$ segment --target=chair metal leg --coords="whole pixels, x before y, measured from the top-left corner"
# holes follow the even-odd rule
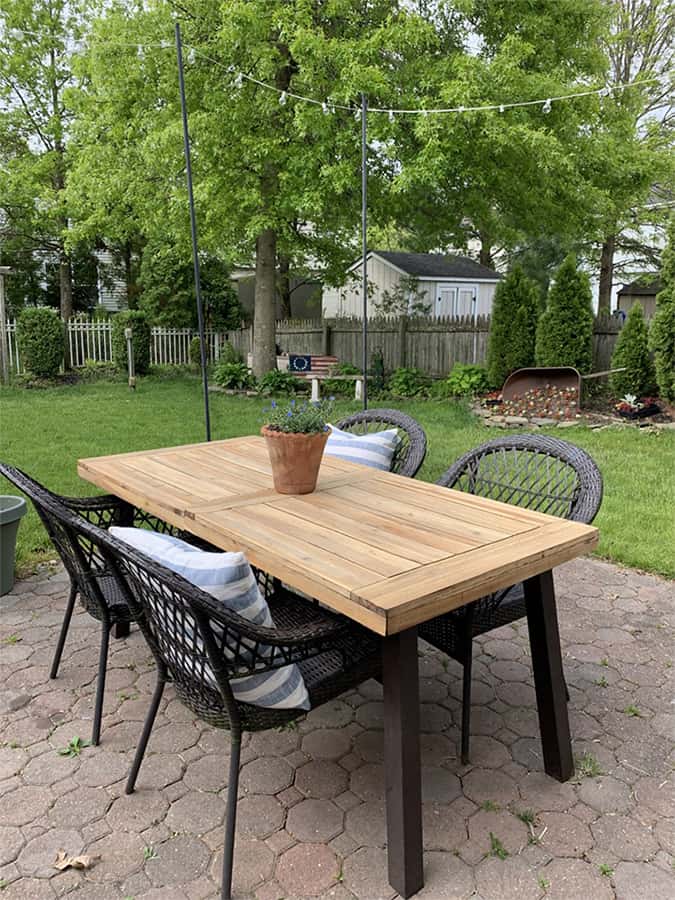
[[[164,674],[159,672],[157,681],[149,709],[146,715],[143,729],[130,771],[128,777],[124,793],[129,794],[133,793],[138,775],[144,756],[147,745],[161,700],[166,682]]]
[[[110,623],[107,619],[101,620],[101,637],[96,695],[92,736],[92,745],[97,746],[100,741],[100,735],[104,695],[110,634]]]
[[[71,620],[75,602],[78,590],[75,584],[71,581],[70,593],[57,645],[53,659],[50,675],[50,679],[56,678]]]
[[[473,647],[473,606],[467,606],[464,610],[462,643],[463,647],[463,680],[462,703],[461,734],[461,763],[466,766],[469,762],[471,702]]]
[[[227,797],[223,865],[221,896],[222,900],[231,900],[232,894],[232,879],[235,833],[241,742],[241,736],[232,737]]]

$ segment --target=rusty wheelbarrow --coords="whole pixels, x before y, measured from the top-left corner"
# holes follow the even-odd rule
[[[518,369],[509,375],[504,384],[502,391],[503,401],[509,401],[522,396],[529,390],[538,389],[544,389],[548,386],[557,388],[559,390],[575,391],[580,394],[582,380],[593,379],[625,370],[624,367],[585,375],[581,375],[575,367],[534,367]]]

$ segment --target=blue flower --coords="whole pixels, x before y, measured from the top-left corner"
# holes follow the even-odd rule
[[[277,407],[277,404],[275,400],[272,400],[271,403],[271,408],[274,409]]]
[[[288,410],[286,415],[287,415],[288,418],[291,418],[292,416],[292,411],[290,410]]]

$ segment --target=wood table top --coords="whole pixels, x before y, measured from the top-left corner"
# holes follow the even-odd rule
[[[244,550],[251,563],[382,635],[396,633],[593,550],[599,538],[596,528],[324,456],[315,493],[304,495],[286,495],[275,493],[264,438],[255,436],[79,460],[79,476],[139,507],[226,550]]]

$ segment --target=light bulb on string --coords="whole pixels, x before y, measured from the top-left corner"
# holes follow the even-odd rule
[[[288,98],[287,92],[283,90],[279,98],[279,104],[283,106],[284,105],[286,105]]]
[[[547,98],[543,104],[542,108],[542,112],[545,114],[549,114],[551,112],[552,104],[551,99]]]
[[[394,110],[389,110],[388,116],[389,122],[393,124],[395,120]]]
[[[196,54],[194,48],[190,48],[188,53],[188,57],[187,57],[189,65],[194,65],[194,64],[196,60]]]
[[[465,107],[464,106],[460,106],[459,108],[458,106],[457,112],[462,113],[466,112],[465,111]]]
[[[356,120],[359,120],[361,116],[361,108],[357,107],[354,112],[354,116]]]
[[[328,115],[330,114],[330,110],[327,103],[322,101],[321,105],[322,111],[324,115]]]
[[[241,72],[238,72],[234,80],[234,86],[238,89],[242,88],[243,80],[243,76]]]
[[[499,107],[499,113],[502,114],[505,112],[505,106],[502,104],[500,104]]]

